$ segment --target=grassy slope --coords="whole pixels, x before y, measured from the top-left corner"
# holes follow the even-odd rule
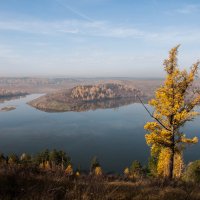
[[[171,200],[181,200],[185,199],[192,200],[196,200],[200,199],[200,185],[189,184],[179,181],[168,181],[160,179],[147,178],[139,179],[134,181],[125,181],[118,177],[109,178],[108,176],[100,177],[94,177],[87,175],[76,178],[74,177],[68,177],[61,171],[54,172],[50,171],[43,171],[35,167],[9,166],[0,166],[0,199],[11,199],[30,200],[34,199],[47,200],[60,200],[64,199],[71,200],[121,200]]]

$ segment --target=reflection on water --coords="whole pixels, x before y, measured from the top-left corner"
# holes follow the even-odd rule
[[[85,101],[79,102],[74,105],[74,104],[69,105],[70,107],[70,111],[78,112],[82,112],[92,110],[103,109],[114,108],[118,108],[122,106],[131,104],[139,102],[137,101],[139,100],[135,97],[136,98],[122,98],[110,99],[95,101]],[[58,110],[55,109],[37,108],[38,109],[47,112],[63,112]],[[67,103],[63,102],[59,102],[59,103],[61,107],[65,104]],[[62,111],[64,112],[66,111]]]
[[[0,97],[0,103],[3,103],[7,101],[18,99],[25,97],[27,96],[25,95],[19,95],[15,96],[3,97]]]
[[[101,109],[114,108],[118,108],[122,106],[132,104],[138,102],[138,99],[136,98],[120,98],[116,99],[109,99],[101,101],[89,102],[85,102],[81,103],[76,106],[73,107],[73,111],[77,111],[79,112],[91,110]]]
[[[9,112],[0,113],[0,152],[3,152],[7,154],[13,152],[20,154],[24,152],[33,153],[43,150],[47,148],[51,149],[55,148],[64,150],[71,156],[73,164],[76,167],[80,164],[83,169],[88,169],[91,158],[95,155],[98,157],[105,171],[115,171],[120,172],[134,160],[138,160],[145,164],[147,163],[149,155],[149,149],[144,138],[145,132],[143,128],[144,124],[148,121],[151,120],[141,104],[137,103],[130,104],[116,109],[99,109],[94,111],[92,110],[85,112],[74,112],[52,113],[42,112],[26,104],[25,103],[42,95],[28,95],[27,97],[2,103],[2,106],[16,105],[16,109]],[[185,154],[185,161],[191,161],[196,159],[200,159],[200,144],[189,147]],[[200,119],[198,118],[187,125],[184,130],[190,137],[198,136]]]

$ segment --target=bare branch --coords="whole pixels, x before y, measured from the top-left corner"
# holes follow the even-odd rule
[[[145,105],[141,99],[138,95],[136,95],[139,100],[143,106],[150,116],[158,122],[162,127],[168,131],[172,131],[166,127],[160,120],[155,117],[154,116],[148,109]]]

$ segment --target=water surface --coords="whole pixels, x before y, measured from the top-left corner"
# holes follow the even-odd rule
[[[38,110],[27,105],[26,102],[36,98],[41,95],[33,94],[35,95],[28,95],[27,97],[9,101],[0,104],[0,108],[7,106],[16,106],[16,109],[8,112],[0,112],[0,152],[3,152],[7,154],[14,152],[20,154],[24,152],[33,153],[43,150],[47,148],[51,149],[55,148],[59,150],[64,150],[71,156],[73,164],[77,167],[79,163],[83,169],[88,169],[91,158],[96,155],[99,159],[102,166],[105,171],[110,171],[121,172],[125,167],[130,165],[133,160],[138,160],[145,164],[147,163],[149,155],[149,148],[146,144],[144,136],[145,134],[143,127],[146,122],[151,120],[141,104],[135,103],[118,108],[112,109],[99,109],[94,111],[80,112],[49,113]],[[200,136],[200,118],[198,118],[187,125],[184,129],[185,132],[192,137],[195,136]],[[185,153],[185,158],[186,162],[198,159],[200,159],[200,145],[198,144],[188,148],[188,149]]]

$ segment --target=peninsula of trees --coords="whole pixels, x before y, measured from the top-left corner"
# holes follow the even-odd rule
[[[125,86],[127,85],[108,83],[110,84],[89,85],[81,86],[77,86],[69,90],[63,90],[59,92],[43,96],[33,101],[29,102],[29,105],[41,110],[48,111],[82,111],[92,109],[111,107],[118,107],[118,106],[130,103],[136,100],[136,97],[138,94],[143,95],[138,89],[131,87]]]

